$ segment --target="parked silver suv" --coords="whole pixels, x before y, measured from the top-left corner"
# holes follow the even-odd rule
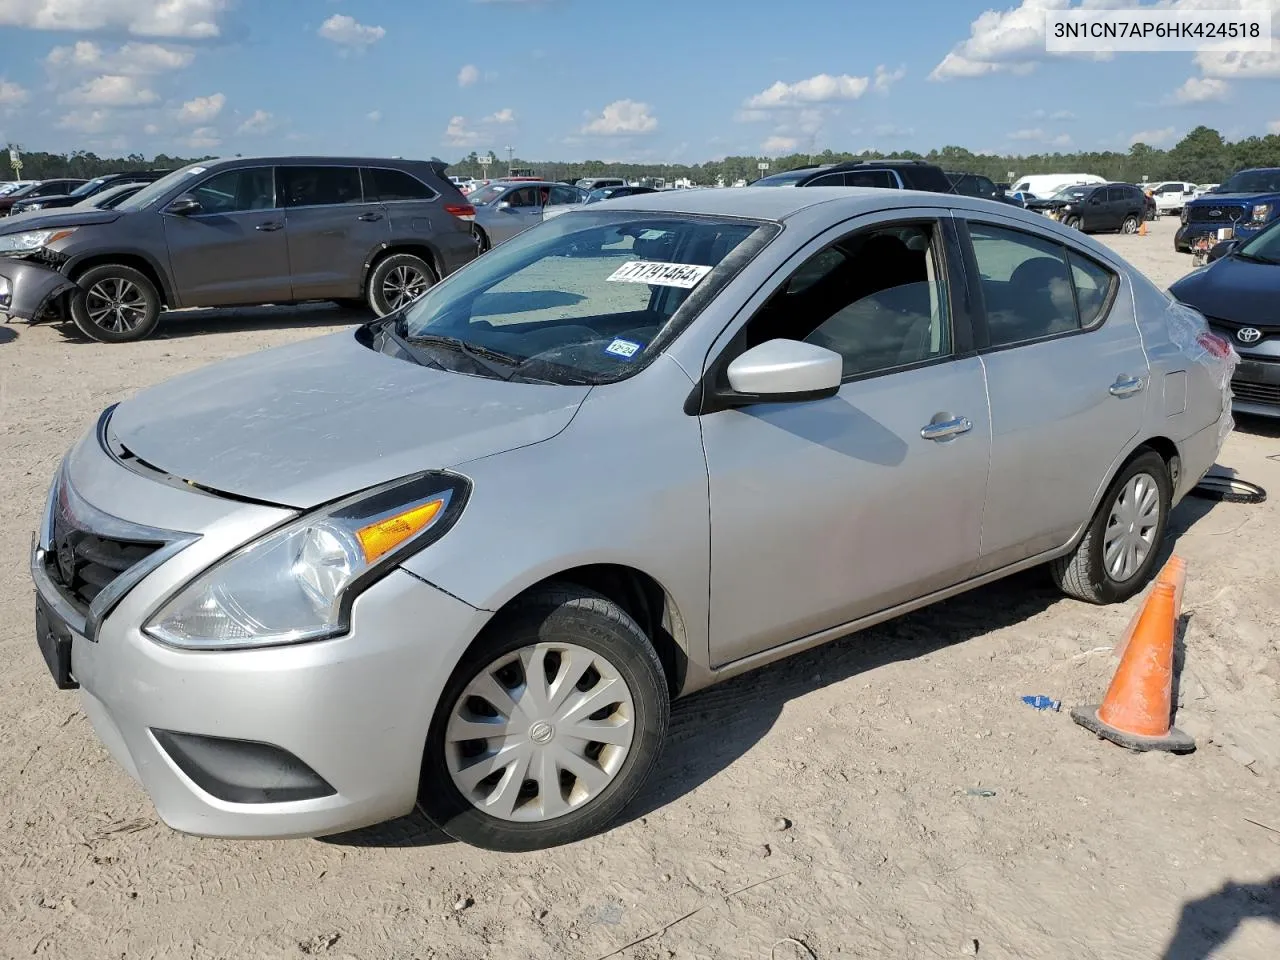
[[[380,316],[406,305],[479,253],[472,227],[474,208],[444,175],[444,162],[341,158],[290,157],[234,159],[191,164],[149,185],[113,210],[70,209],[0,227],[0,286],[8,287],[8,302],[0,310],[23,320],[72,320],[85,336],[107,342],[139,341],[154,332],[163,309],[274,304],[321,300],[366,302]]]

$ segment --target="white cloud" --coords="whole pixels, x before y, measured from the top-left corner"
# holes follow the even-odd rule
[[[613,102],[604,107],[600,115],[591,120],[581,128],[583,134],[609,136],[646,134],[658,129],[658,120],[650,113],[651,107],[647,104],[627,99],[621,99]]]
[[[1129,138],[1129,146],[1139,143],[1143,143],[1149,146],[1157,147],[1174,140],[1175,128],[1171,126],[1162,128],[1138,131]]]
[[[891,71],[882,65],[878,65],[875,70],[874,81],[874,87],[877,92],[888,93],[892,85],[903,79],[907,72],[904,66]]]
[[[160,132],[160,128],[157,124],[149,123],[143,127],[143,132],[148,135],[154,135]]]
[[[335,14],[323,22],[318,31],[319,36],[335,43],[347,50],[363,51],[386,36],[386,30],[382,27],[362,24],[349,15]]]
[[[762,151],[766,154],[782,154],[794,152],[798,145],[798,140],[795,138],[774,135],[764,141],[761,147]]]
[[[1205,102],[1225,99],[1230,89],[1229,84],[1222,79],[1211,77],[1198,78],[1190,77],[1173,93],[1173,100],[1184,104]]]
[[[790,84],[778,81],[762,92],[747,99],[743,105],[747,111],[860,99],[865,93],[871,82],[868,77],[856,77],[845,74],[837,76],[820,74],[813,77]]]
[[[772,119],[772,115],[769,111],[757,109],[744,109],[737,112],[734,117],[735,121],[744,123],[759,122]]]
[[[1038,108],[1030,112],[1029,117],[1033,120],[1041,121],[1047,119],[1051,121],[1067,122],[1077,120],[1076,114],[1069,110],[1059,110],[1051,112],[1041,108]]]
[[[383,117],[382,111],[379,109],[375,109],[366,114],[367,120],[373,123],[377,123],[381,121]]]
[[[207,126],[195,129],[192,133],[181,141],[185,145],[194,149],[211,149],[220,145],[222,141],[216,129]]]
[[[1267,130],[1269,134],[1280,135],[1280,120],[1270,122],[1267,126]]]
[[[78,41],[74,45],[54,47],[45,58],[46,65],[55,70],[79,70],[120,75],[149,75],[184,68],[194,60],[194,51],[189,48],[164,46],[160,44],[141,42],[129,42],[110,52],[92,41]]]
[[[121,75],[103,75],[86,81],[62,97],[67,102],[94,106],[117,107],[140,106],[150,104],[158,100],[156,93],[133,77]]]
[[[1065,147],[1071,143],[1071,137],[1066,134],[1054,135],[1040,128],[1029,128],[1013,131],[1006,136],[1009,141],[1033,143],[1054,147]]]
[[[464,116],[453,116],[448,123],[444,138],[446,144],[457,147],[476,147],[481,145],[484,139],[483,135],[472,127]]]
[[[258,109],[236,129],[237,134],[264,134],[274,129],[276,125],[273,113]]]
[[[915,129],[910,127],[903,127],[890,123],[886,123],[875,127],[872,131],[873,135],[880,138],[884,138],[892,140],[901,140],[915,135]]]
[[[467,64],[460,69],[456,79],[459,87],[468,87],[477,83],[480,78],[480,71],[475,65]]]
[[[1194,62],[1207,77],[1230,79],[1273,79],[1280,78],[1280,50],[1275,49],[1275,41],[1273,38],[1273,51],[1264,51],[1200,52],[1195,55]],[[1280,16],[1277,16],[1273,30],[1280,26]]]
[[[219,92],[206,96],[196,97],[184,103],[177,114],[179,122],[195,125],[204,125],[218,116],[224,108],[226,101],[225,95]]]
[[[29,100],[29,92],[20,85],[0,77],[0,106],[7,107],[19,106]]]
[[[62,116],[57,122],[56,126],[61,129],[66,129],[84,133],[99,133],[105,130],[114,118],[111,112],[106,110],[98,109],[86,111],[72,111]]]
[[[498,124],[507,124],[515,122],[516,118],[515,114],[512,108],[503,108],[486,118],[487,122]]]
[[[70,32],[115,31],[141,36],[195,38],[209,38],[221,35],[217,19],[231,6],[231,0],[0,0],[0,25],[31,29]]]

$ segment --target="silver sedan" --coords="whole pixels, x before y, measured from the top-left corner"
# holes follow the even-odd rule
[[[672,699],[1017,571],[1042,565],[1068,595],[1094,604],[1127,600],[1151,578],[1172,509],[1214,462],[1230,424],[1228,380],[1237,358],[1228,344],[1104,246],[1031,213],[984,200],[896,191],[816,188],[778,191],[702,190],[636,197],[585,207],[530,229],[447,278],[411,306],[360,328],[224,362],[151,388],[105,411],[60,465],[31,554],[38,642],[58,687],[77,688],[92,726],[174,829],[231,838],[329,835],[421,809],[449,835],[483,847],[522,851],[580,839],[614,823],[659,763]]]

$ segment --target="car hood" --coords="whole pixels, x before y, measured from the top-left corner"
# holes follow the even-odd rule
[[[1247,192],[1235,193],[1224,193],[1206,194],[1192,200],[1191,202],[1198,206],[1208,206],[1218,203],[1249,203],[1266,202],[1277,195],[1269,191],[1251,193]]]
[[[1280,325],[1280,265],[1259,264],[1229,256],[1210,264],[1207,268],[1189,275],[1171,285],[1170,292],[1178,299],[1194,307],[1205,315],[1242,324]]]
[[[47,213],[43,210],[20,213],[0,221],[0,235],[4,235],[36,229],[92,225],[110,223],[124,215],[123,211],[111,210],[65,209]]]
[[[361,345],[350,331],[220,362],[143,391],[116,408],[108,427],[110,440],[150,466],[217,492],[297,508],[309,508],[365,488],[423,470],[456,467],[473,460],[547,440],[566,428],[591,387],[516,383],[437,370],[378,353]]]

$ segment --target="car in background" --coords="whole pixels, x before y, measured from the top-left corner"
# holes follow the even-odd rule
[[[501,180],[492,182],[487,186],[468,194],[467,199],[475,208],[474,227],[482,252],[506,241],[543,221],[545,208],[578,205],[584,202],[587,192],[578,187],[550,181]]]
[[[1066,198],[1057,199],[1041,212],[1071,229],[1092,232],[1116,231],[1127,234],[1136,233],[1147,218],[1148,204],[1143,191],[1131,183],[1109,183],[1068,189]]]
[[[1063,174],[1041,174],[1025,176],[1018,179],[1012,189],[1013,193],[1031,193],[1041,198],[1050,197],[1069,186],[1080,184],[1101,184],[1107,182],[1106,178],[1093,174],[1077,173],[1067,173]]]
[[[1174,214],[1180,214],[1185,205],[1196,196],[1196,184],[1184,181],[1165,181],[1147,187],[1155,203],[1159,215]]]
[[[13,215],[3,221],[3,231],[11,232],[21,223],[21,229],[30,230],[40,223],[42,218],[69,210],[86,210],[93,209],[104,210],[113,209],[127,199],[142,189],[146,185],[141,183],[129,183],[107,188],[81,200],[71,207],[52,211],[35,210]]]
[[[1063,205],[1080,199],[1091,190],[1093,185],[1076,183],[1065,186],[1053,193],[1046,196],[1025,195],[1024,206],[1027,210],[1037,213],[1044,214],[1060,209]]]
[[[32,180],[17,180],[13,181],[8,181],[0,182],[0,196],[4,196],[12,193],[20,189],[37,184],[40,181]]]
[[[1217,183],[1211,183],[1209,184],[1201,184],[1196,186],[1193,199],[1197,199],[1202,196],[1219,192],[1221,184]]]
[[[575,181],[573,185],[589,193],[593,191],[606,187],[619,187],[627,185],[627,181],[623,178],[611,177],[601,177],[597,178],[581,178]]]
[[[58,178],[37,182],[17,189],[0,197],[0,217],[7,217],[17,202],[65,195],[85,182],[81,179],[69,178]]]
[[[112,210],[63,209],[0,227],[0,278],[11,293],[7,312],[23,320],[68,319],[88,338],[112,343],[143,339],[155,330],[164,309],[275,304],[322,300],[365,304],[380,316],[404,307],[479,253],[471,224],[475,210],[443,175],[444,161],[317,157],[267,157],[195,162],[149,184]]]
[[[802,167],[761,178],[750,183],[748,187],[808,187],[831,186],[866,187],[905,190],[918,190],[942,193],[953,193],[952,184],[940,166],[920,160],[878,160],[874,161],[852,161],[833,164]]]
[[[550,205],[544,208],[543,220],[551,219],[564,213],[580,208],[585,204],[593,204],[607,200],[660,192],[654,187],[625,185],[619,186],[604,187],[588,192],[582,200],[567,204]]]
[[[172,171],[166,170],[139,171],[104,175],[85,182],[66,194],[25,198],[14,203],[11,213],[17,214],[40,210],[47,210],[71,207],[103,190],[116,185],[132,183],[144,184],[156,181]]]
[[[981,175],[961,172],[948,172],[946,174],[954,192],[961,195],[990,200],[1021,207],[1022,202],[1010,196],[989,178]]]
[[[1249,239],[1232,239],[1218,245],[1212,262],[1177,281],[1169,289],[1173,296],[1206,316],[1211,329],[1230,341],[1241,358],[1232,378],[1233,408],[1236,412],[1280,418],[1280,219]]]
[[[1227,239],[1246,239],[1254,237],[1280,216],[1280,167],[1244,169],[1229,178],[1214,192],[1188,202],[1183,210],[1181,225],[1175,235],[1174,246],[1178,252],[1193,252],[1197,246]]]
[[[81,688],[88,720],[173,829],[226,838],[328,836],[420,811],[450,837],[494,850],[526,851],[579,841],[611,826],[657,771],[674,699],[1006,576],[1043,566],[1066,595],[1095,604],[1122,603],[1142,592],[1162,561],[1171,512],[1214,464],[1226,435],[1229,346],[1102,243],[1020,210],[960,196],[842,189],[675,191],[608,201],[538,225],[482,257],[405,309],[360,327],[203,367],[106,408],[56,470],[29,555],[38,648],[58,689]],[[77,817],[92,800],[88,791],[59,799]]]

